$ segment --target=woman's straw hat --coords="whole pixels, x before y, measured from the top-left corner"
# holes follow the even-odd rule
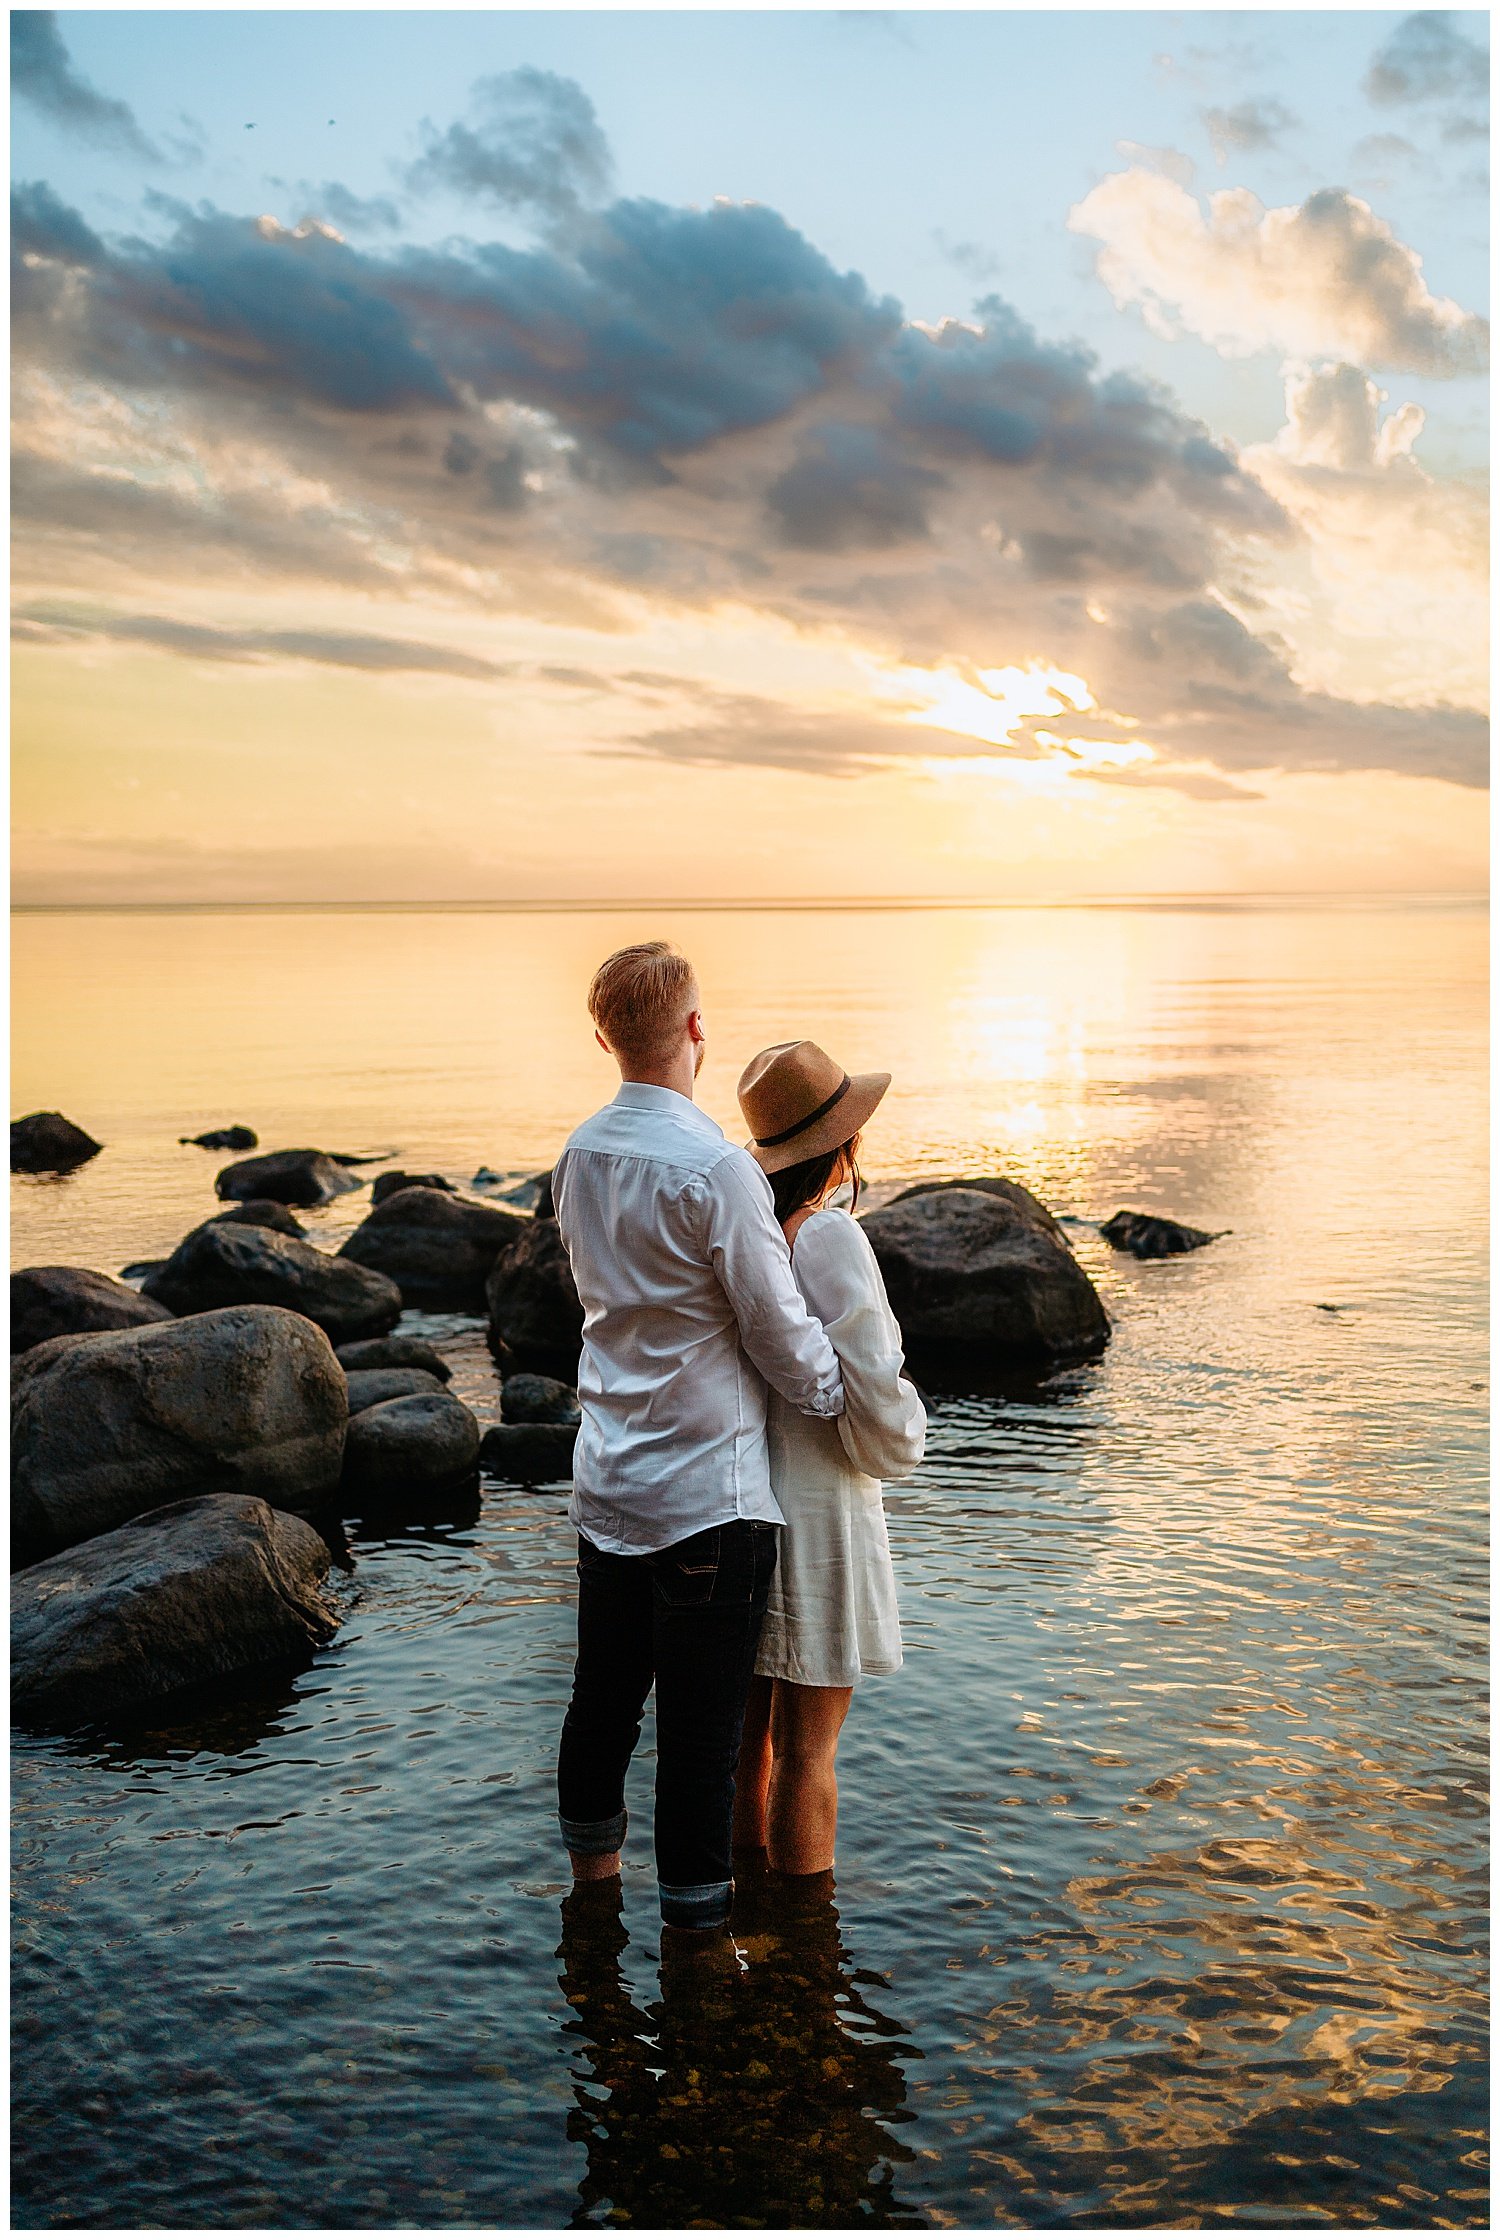
[[[746,1147],[769,1175],[834,1150],[851,1139],[873,1114],[891,1082],[887,1072],[851,1076],[815,1042],[802,1040],[771,1046],[752,1059],[739,1080],[737,1096],[752,1139]]]

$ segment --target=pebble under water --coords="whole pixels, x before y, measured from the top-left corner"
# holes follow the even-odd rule
[[[924,1469],[887,1495],[908,1662],[858,1690],[842,1751],[839,1863],[832,1894],[738,1889],[739,1971],[662,1971],[650,1848],[651,1726],[634,1765],[622,1896],[570,1900],[553,1819],[554,1750],[570,1676],[574,1552],[561,1488],[483,1487],[457,1514],[401,1527],[354,1519],[332,1583],[343,1630],[308,1666],[123,1729],[14,1742],[14,2221],[17,2226],[1478,2226],[1486,2224],[1483,920],[1470,911],[1336,913],[1004,913],[556,920],[325,919],[318,970],[349,1002],[272,1049],[307,957],[308,921],[199,920],[190,945],[155,920],[21,920],[16,1110],[59,1104],[109,1147],[67,1183],[16,1179],[14,1260],[118,1265],[165,1248],[209,1207],[215,1159],[175,1144],[192,1127],[245,1118],[275,1142],[386,1142],[404,1165],[532,1173],[606,1086],[542,1039],[502,1092],[483,1070],[521,1029],[442,992],[482,960],[487,996],[561,1018],[581,959],[665,924],[721,990],[704,1101],[723,1118],[738,1065],[781,1026],[898,1075],[873,1173],[1007,1172],[1060,1212],[1116,1323],[1103,1360],[992,1396],[934,1397]],[[1092,1226],[1125,1204],[1232,1232],[1188,1259],[1144,1265],[1110,1252]],[[410,1315],[454,1360],[456,1391],[493,1421],[499,1394],[477,1322]],[[150,1074],[112,1063],[129,1034],[155,974]],[[385,938],[381,1010],[367,1006],[353,964]],[[349,1233],[364,1197],[309,1217],[320,1243]],[[234,942],[238,1024],[209,1000]]]

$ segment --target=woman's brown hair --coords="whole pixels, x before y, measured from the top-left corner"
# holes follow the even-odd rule
[[[773,1188],[775,1217],[782,1225],[802,1207],[819,1199],[842,1161],[853,1188],[852,1212],[857,1204],[862,1181],[855,1157],[858,1135],[843,1144],[800,1163],[780,1170],[769,1177]]]

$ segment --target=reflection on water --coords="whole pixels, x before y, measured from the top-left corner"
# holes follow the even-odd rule
[[[120,1264],[162,1250],[209,1209],[215,1160],[175,1137],[237,1119],[274,1141],[391,1148],[408,1167],[532,1173],[603,1090],[579,1008],[588,969],[614,942],[666,924],[698,956],[710,988],[709,1108],[726,1118],[743,1056],[794,1031],[897,1076],[869,1148],[874,1175],[1006,1170],[1062,1212],[1116,1323],[1099,1362],[935,1402],[927,1464],[888,1500],[908,1663],[859,1691],[845,1734],[837,1900],[740,1892],[743,1973],[687,1985],[661,1962],[649,1844],[650,1728],[628,1790],[634,1828],[618,1913],[585,1919],[564,1903],[552,1770],[571,1666],[572,1552],[560,1490],[502,1488],[423,1526],[351,1518],[339,1638],[303,1672],[111,1736],[19,1740],[14,1755],[16,2220],[19,2225],[511,2226],[733,2224],[1482,2226],[1484,2222],[1484,922],[1461,910],[1321,913],[1061,912],[546,918],[26,919],[18,940],[17,1107],[61,1106],[108,1148],[61,1186],[17,1178],[14,1259]],[[1088,1223],[1128,1204],[1232,1231],[1191,1259],[1143,1266],[1109,1253]],[[499,1398],[479,1323],[443,1317],[458,1392],[491,1421]],[[360,1218],[359,1197],[308,1217],[325,1244]]]

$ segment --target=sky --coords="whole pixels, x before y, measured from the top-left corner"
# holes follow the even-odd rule
[[[1058,896],[1478,890],[1486,876],[1487,18],[1481,12],[31,11],[13,15],[13,832],[16,900],[37,903]]]

